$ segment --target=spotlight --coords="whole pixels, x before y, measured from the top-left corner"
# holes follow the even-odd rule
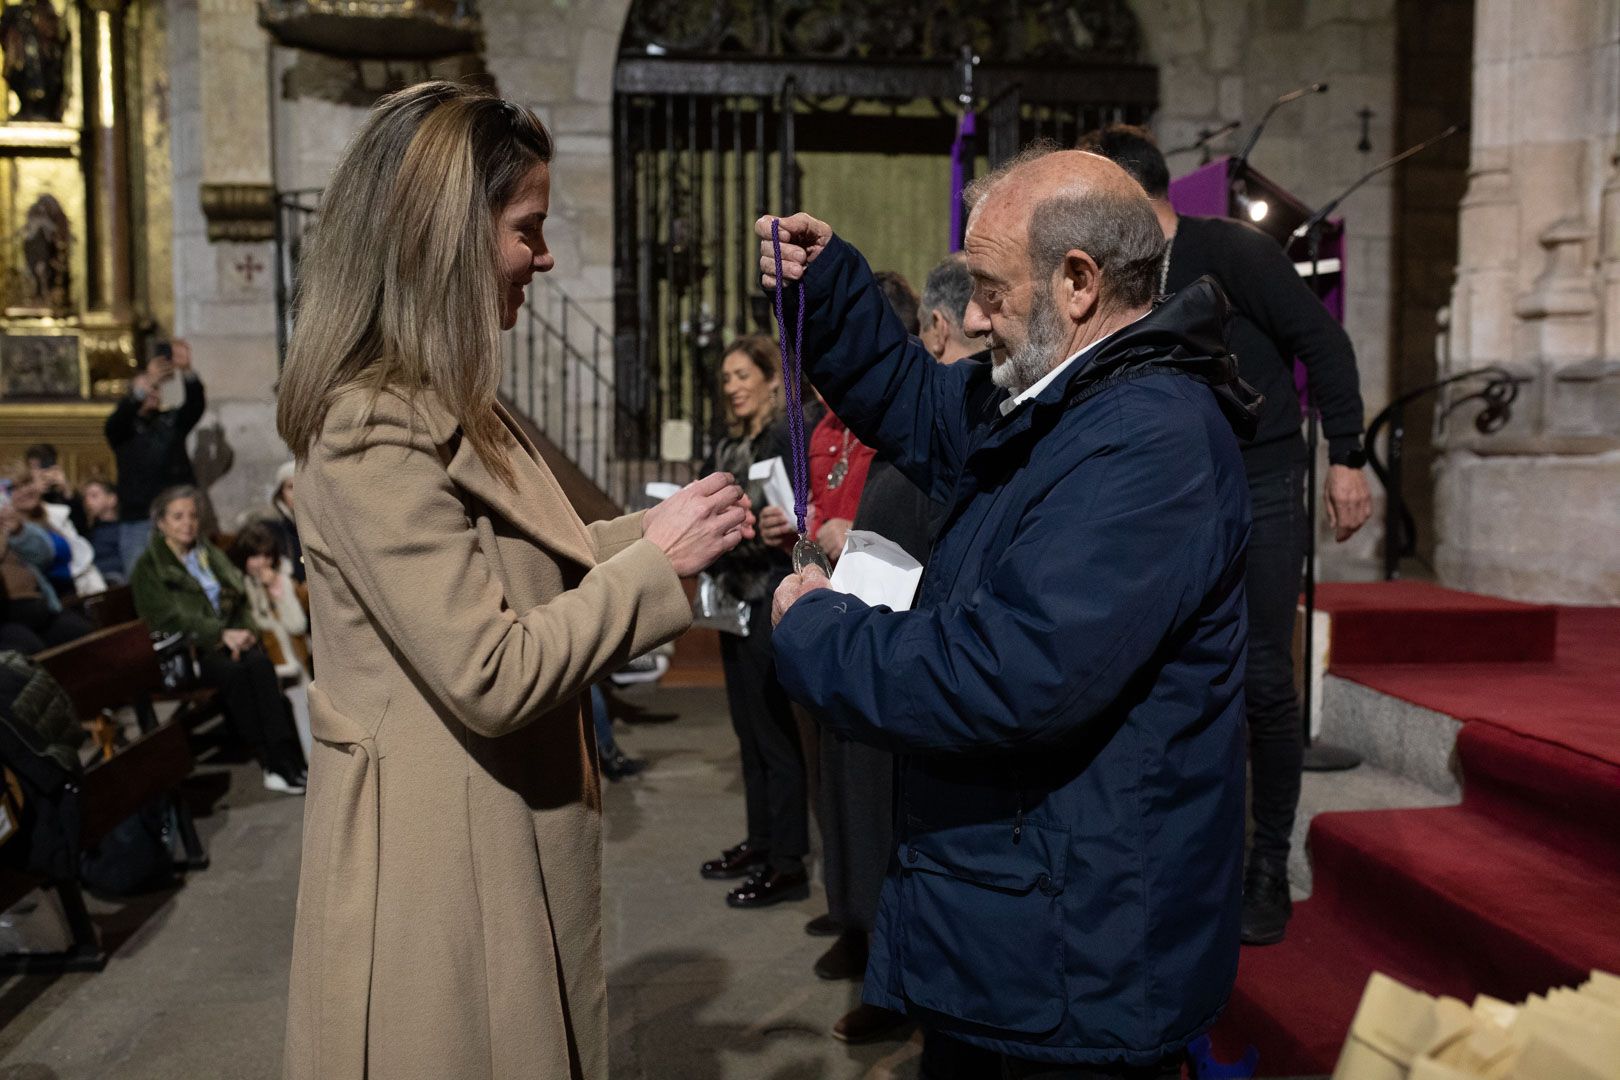
[[[1267,217],[1270,208],[1268,202],[1264,199],[1252,199],[1247,202],[1246,211],[1250,221],[1257,223],[1261,222]]]

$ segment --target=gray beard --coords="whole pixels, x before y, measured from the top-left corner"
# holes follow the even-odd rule
[[[1017,396],[1046,376],[1062,358],[1058,354],[1063,344],[1063,324],[1052,302],[1050,289],[1036,297],[1035,311],[1030,320],[1026,342],[1015,350],[1010,350],[1005,360],[992,368],[992,382]]]

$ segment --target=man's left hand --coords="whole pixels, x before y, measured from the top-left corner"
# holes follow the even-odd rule
[[[781,582],[774,595],[772,607],[772,627],[777,626],[790,608],[803,596],[812,591],[830,587],[830,581],[818,566],[810,565],[802,572],[790,575]]]
[[[189,345],[185,340],[176,338],[171,341],[174,368],[183,373],[189,373],[192,369],[192,357]]]
[[[1372,514],[1372,499],[1364,470],[1344,465],[1330,465],[1325,486],[1325,505],[1329,523],[1334,528],[1337,542],[1344,542],[1362,527]]]

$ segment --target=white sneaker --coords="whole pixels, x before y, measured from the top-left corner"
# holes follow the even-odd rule
[[[294,783],[278,773],[266,770],[263,774],[263,785],[266,790],[277,793],[293,795],[303,795],[306,787]]]

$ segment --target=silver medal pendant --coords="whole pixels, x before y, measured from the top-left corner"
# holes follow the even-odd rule
[[[830,580],[832,573],[832,566],[826,555],[816,543],[801,533],[792,553],[792,564],[795,573],[801,573],[810,565],[818,566]]]

